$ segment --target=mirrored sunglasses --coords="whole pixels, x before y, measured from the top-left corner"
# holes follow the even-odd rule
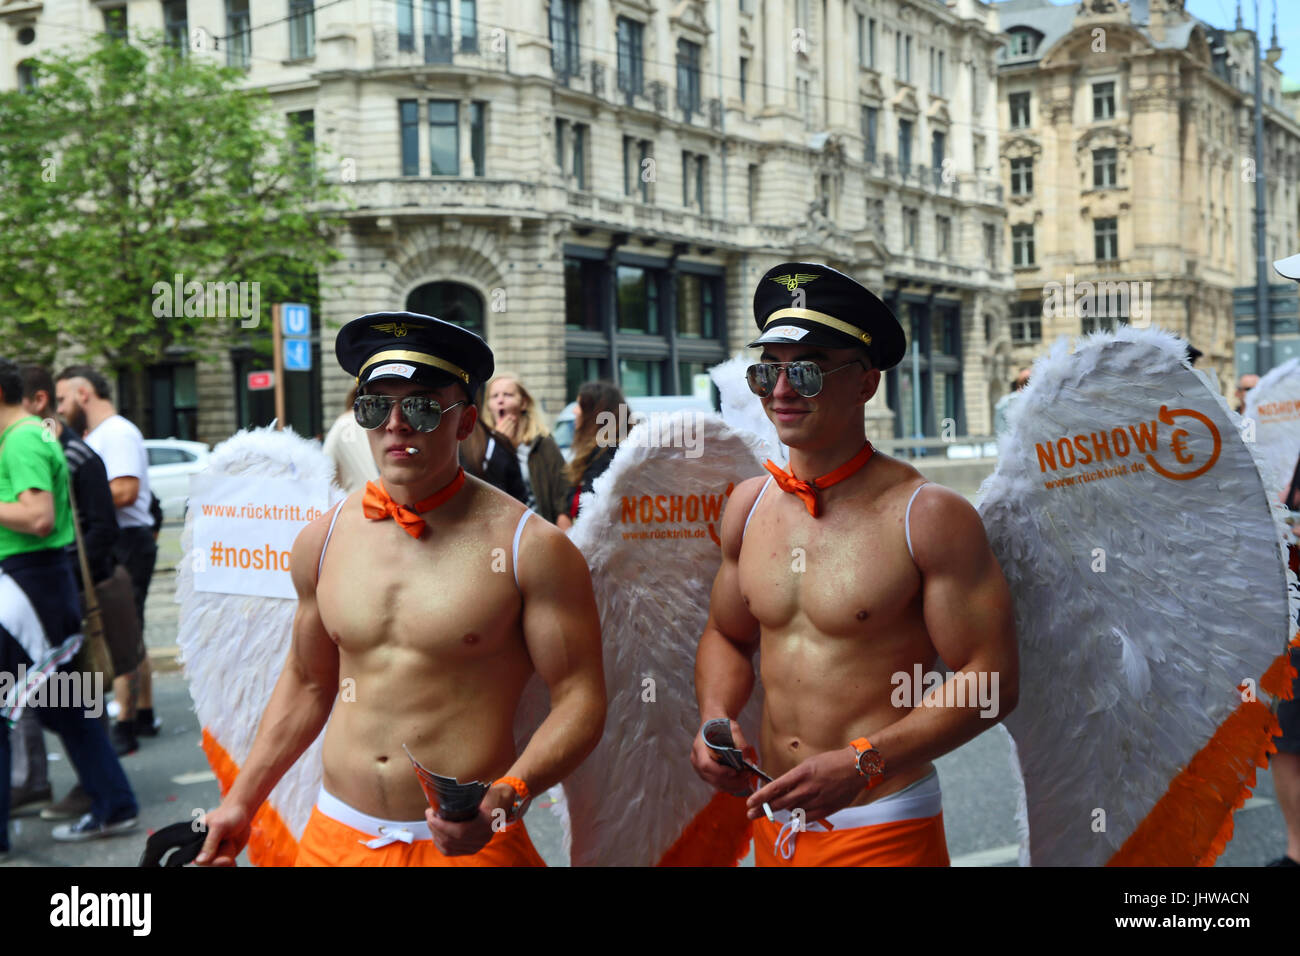
[[[401,398],[383,395],[361,395],[355,401],[353,406],[355,419],[365,429],[375,429],[383,426],[388,419],[394,404],[399,404],[403,417],[412,428],[421,432],[432,432],[439,426],[443,412],[464,404],[464,400],[456,402],[444,409],[436,400],[426,396],[414,395]]]
[[[825,376],[856,364],[866,365],[860,358],[844,365],[825,372],[813,361],[800,361],[789,363],[762,363],[749,366],[746,372],[747,382],[751,391],[761,397],[768,397],[776,387],[781,371],[784,369],[792,389],[802,397],[810,398],[819,394],[823,387]]]

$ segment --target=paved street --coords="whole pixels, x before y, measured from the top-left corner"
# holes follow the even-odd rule
[[[48,836],[54,824],[30,817],[11,823],[12,854],[9,866],[132,866],[137,863],[147,832],[192,817],[194,809],[215,807],[219,799],[218,787],[198,746],[199,728],[184,681],[178,672],[161,672],[155,676],[155,707],[164,724],[159,738],[144,740],[141,750],[123,761],[141,804],[139,833],[80,845],[56,844]],[[1009,753],[1004,734],[996,727],[938,762],[944,795],[944,815],[949,849],[956,866],[1016,865],[1017,841],[1014,818],[1016,798],[1008,768]],[[1257,866],[1280,854],[1285,836],[1268,771],[1260,771],[1254,797],[1236,815],[1234,836],[1218,866]],[[154,652],[174,646],[177,608],[173,601],[173,569],[179,554],[179,526],[170,526],[164,531],[159,564],[147,607],[147,641]],[[558,820],[547,810],[544,796],[528,814],[528,829],[539,852],[549,865],[566,865]],[[55,796],[64,795],[75,779],[55,737],[47,734]],[[1084,822],[1079,839],[1091,838]]]

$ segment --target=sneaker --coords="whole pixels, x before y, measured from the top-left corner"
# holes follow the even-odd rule
[[[1284,856],[1264,865],[1267,867],[1300,867],[1300,863],[1288,856]]]
[[[92,800],[79,783],[61,800],[40,812],[41,819],[51,821],[78,819],[90,811],[92,804]]]
[[[102,822],[91,813],[86,813],[76,824],[64,824],[54,828],[51,835],[54,840],[62,842],[77,842],[113,836],[137,829],[138,821],[135,815],[113,822]]]
[[[138,740],[132,728],[121,722],[115,722],[112,729],[111,738],[116,755],[122,757],[134,753],[139,750]]]
[[[32,790],[25,786],[11,789],[11,804],[10,817],[14,818],[34,815],[51,805],[53,801],[51,788],[48,784],[40,789]]]

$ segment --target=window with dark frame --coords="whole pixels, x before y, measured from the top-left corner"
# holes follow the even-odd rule
[[[585,191],[588,187],[586,173],[587,143],[588,143],[589,127],[585,124],[576,124],[572,125],[572,163],[571,170],[577,189]]]
[[[487,103],[483,101],[473,101],[470,105],[470,142],[474,177],[485,177],[485,150]]]
[[[422,9],[424,59],[425,63],[452,63],[454,50],[452,31],[451,0],[423,0]]]
[[[626,17],[619,17],[617,23],[617,52],[618,88],[626,94],[629,104],[633,96],[644,93],[644,75],[643,44],[644,24]]]
[[[433,176],[459,176],[459,102],[451,100],[429,100],[428,105],[429,139],[430,153],[430,171]]]
[[[940,215],[936,217],[936,230],[937,254],[944,255],[951,253],[951,226],[952,222],[951,217]]]
[[[1013,304],[1009,320],[1010,337],[1013,344],[1032,344],[1042,341],[1042,317],[1041,304],[1036,301],[1021,301]]]
[[[552,46],[552,66],[555,73],[561,77],[577,76],[580,72],[579,21],[579,0],[550,0],[549,35]]]
[[[1114,119],[1115,113],[1115,82],[1094,83],[1092,87],[1093,97],[1093,117],[1094,121]]]
[[[1118,237],[1117,218],[1101,218],[1094,220],[1094,233],[1095,255],[1097,261],[1112,261],[1118,259]]]
[[[700,111],[701,107],[700,65],[700,45],[680,37],[677,42],[677,102],[689,121],[691,115]]]
[[[1012,226],[1013,265],[1019,267],[1030,266],[1034,265],[1034,227],[1031,223]]]
[[[912,130],[913,123],[909,120],[901,119],[898,122],[898,159],[900,174],[905,177],[909,175],[911,170]]]
[[[1031,123],[1030,109],[1031,101],[1031,93],[1027,92],[1009,93],[1010,123],[1011,128],[1028,128]]]
[[[414,52],[416,48],[414,13],[414,0],[394,0],[396,8],[396,14],[398,45],[398,52]]]
[[[304,176],[309,178],[313,175],[315,167],[315,137],[314,110],[309,109],[288,113],[288,119],[295,132],[295,148],[300,169]]]
[[[181,57],[187,56],[189,51],[189,36],[186,0],[168,0],[163,5],[165,35],[167,44]]]
[[[19,63],[16,68],[17,76],[17,88],[19,92],[31,92],[37,89],[39,82],[35,62],[31,60],[26,60]]]
[[[128,8],[124,5],[119,7],[105,8],[103,12],[105,31],[107,35],[116,39],[126,39],[128,35]]]
[[[226,6],[227,58],[227,65],[248,70],[251,63],[251,48],[252,38],[250,30],[249,0],[227,0]]]
[[[740,57],[739,62],[739,88],[741,103],[747,102],[748,71],[749,65],[749,59],[745,57]]]
[[[1117,150],[1113,147],[1093,150],[1093,184],[1095,188],[1106,187],[1112,187],[1117,185]]]
[[[315,39],[314,0],[290,0],[289,13],[290,60],[312,58],[315,53],[314,45]]]
[[[1011,194],[1016,196],[1031,195],[1033,191],[1033,159],[1028,157],[1010,159],[1011,183]]]
[[[417,100],[400,100],[399,105],[399,118],[402,176],[419,176],[419,105]]]
[[[461,0],[460,7],[460,51],[467,53],[478,53],[478,45],[476,0]]]
[[[861,109],[861,115],[862,133],[864,141],[864,161],[871,163],[876,162],[877,144],[878,114],[878,107],[864,105]]]

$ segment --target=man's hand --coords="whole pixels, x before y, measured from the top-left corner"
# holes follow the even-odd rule
[[[235,860],[246,844],[250,836],[252,813],[240,803],[224,803],[204,818],[207,836],[202,849],[194,861],[196,865],[209,866],[236,866]]]
[[[857,771],[856,752],[852,746],[820,754],[805,761],[750,796],[747,802],[749,820],[756,819],[763,814],[764,801],[774,810],[803,810],[805,823],[820,820],[850,805],[868,783]]]
[[[702,732],[696,732],[691,753],[691,761],[698,775],[716,789],[735,795],[748,795],[751,791],[752,774],[748,771],[731,769],[719,760],[703,739]],[[731,730],[734,743],[751,763],[756,763],[756,753],[747,744],[738,722],[731,720]],[[707,719],[700,725],[702,729]]]
[[[436,849],[446,857],[473,855],[483,849],[506,821],[516,795],[512,788],[504,784],[497,784],[490,788],[480,804],[478,816],[471,820],[462,822],[450,822],[436,815],[432,808],[426,809],[425,815]]]

